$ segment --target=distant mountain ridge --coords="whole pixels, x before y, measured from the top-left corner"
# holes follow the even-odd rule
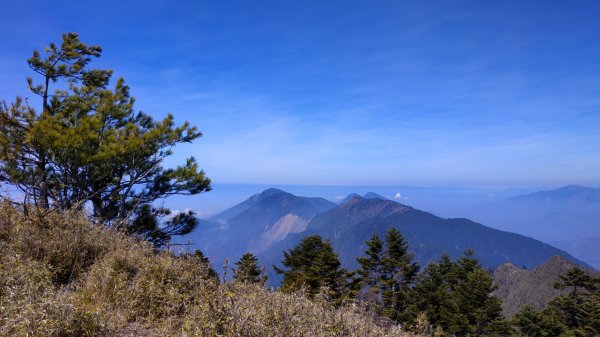
[[[561,255],[577,263],[582,263],[566,253],[542,242],[516,234],[493,229],[466,219],[443,219],[432,214],[424,212],[377,195],[367,194],[371,199],[352,194],[350,199],[339,205],[321,198],[300,197],[280,190],[269,189],[211,218],[216,221],[203,221],[196,231],[184,238],[194,242],[194,247],[202,250],[218,266],[227,258],[234,262],[244,253],[249,251],[258,255],[264,266],[279,264],[284,251],[291,248],[307,235],[318,234],[332,242],[344,266],[351,269],[356,267],[355,258],[362,255],[365,248],[365,241],[377,232],[382,238],[391,227],[398,228],[408,240],[417,261],[424,265],[447,253],[454,257],[461,255],[465,249],[473,248],[485,267],[494,268],[504,262],[509,261],[517,265],[532,268],[545,261],[552,255]]]
[[[373,192],[368,192],[362,196],[356,193],[352,193],[347,196],[338,203],[339,204],[343,204],[351,200],[356,197],[358,197],[366,199],[376,199],[389,200],[389,199],[378,194]]]
[[[466,219],[444,219],[423,211],[389,200],[355,197],[348,202],[317,215],[308,223],[306,233],[290,235],[290,245],[304,235],[318,234],[330,239],[339,253],[342,261],[349,267],[356,267],[355,257],[359,256],[366,247],[364,243],[375,231],[383,238],[388,229],[394,227],[400,230],[407,239],[419,262],[423,265],[435,260],[445,253],[458,258],[466,249],[474,249],[483,264],[489,268],[493,268],[504,262],[508,261],[531,268],[545,261],[551,256],[560,255],[582,264],[584,264],[563,251],[539,241],[516,234],[493,229]]]
[[[576,185],[569,185],[559,188],[521,195],[465,209],[464,214],[478,221],[500,229],[515,232],[541,240],[567,251],[572,255],[600,269],[600,225],[600,188],[589,187]]]
[[[513,197],[512,200],[534,200],[550,202],[565,201],[580,202],[584,202],[598,204],[600,203],[600,188],[595,188],[576,185],[570,185],[550,190],[542,191]]]
[[[563,257],[559,256],[554,256],[533,269],[526,269],[520,268],[511,263],[507,262],[499,266],[494,272],[494,282],[500,287],[494,294],[503,300],[502,306],[505,317],[510,318],[519,310],[527,304],[533,305],[536,309],[540,310],[554,298],[564,293],[568,290],[559,290],[554,288],[554,284],[560,281],[559,276],[564,274],[577,265]],[[593,273],[593,271],[587,271]]]

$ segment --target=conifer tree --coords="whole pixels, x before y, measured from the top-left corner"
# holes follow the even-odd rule
[[[369,241],[366,242],[367,246],[367,250],[365,251],[366,257],[361,257],[357,258],[360,268],[358,271],[359,278],[363,286],[374,288],[378,288],[378,282],[380,281],[382,273],[383,242],[375,232]]]
[[[383,255],[383,242],[375,232],[369,241],[366,242],[367,246],[367,250],[364,252],[366,256],[356,258],[360,266],[357,272],[358,275],[359,299],[368,305],[370,310],[379,314],[381,314],[382,305],[381,292],[381,282],[383,279],[382,263]]]
[[[320,287],[326,287],[329,291],[334,303],[338,304],[351,296],[350,292],[351,282],[349,280],[353,274],[341,267],[341,263],[337,254],[335,253],[331,242],[328,240],[323,242],[320,253],[314,262],[312,270],[319,281]]]
[[[194,252],[194,256],[204,264],[208,269],[208,276],[213,279],[217,280],[219,279],[217,273],[210,262],[209,258],[205,256],[205,255],[201,250],[197,249]]]
[[[585,328],[588,333],[594,333],[600,335],[600,278],[596,279],[597,284],[594,291],[591,295],[588,300],[584,302],[582,310],[585,314],[587,318]]]
[[[288,251],[284,252],[284,258],[282,263],[287,270],[274,266],[275,272],[283,275],[283,279],[281,289],[285,291],[296,291],[302,288],[306,289],[311,296],[320,291],[322,287],[327,287],[335,304],[350,296],[350,287],[352,274],[342,268],[337,254],[334,252],[333,247],[329,241],[325,241],[318,235],[312,235],[305,238],[296,246]]]
[[[425,268],[417,277],[415,289],[415,302],[412,309],[415,312],[424,312],[432,325],[441,327],[449,325],[449,321],[454,317],[455,312],[451,297],[451,289],[454,283],[451,276],[455,267],[454,263],[447,254],[443,254],[437,263],[430,263]]]
[[[134,110],[134,98],[129,95],[129,88],[121,77],[110,89],[111,70],[88,69],[88,63],[101,55],[101,47],[82,43],[76,33],[63,34],[61,45],[51,43],[42,54],[36,50],[28,61],[29,66],[42,80],[37,85],[32,77],[27,82],[31,92],[40,97],[39,109],[27,99],[19,97],[10,105],[5,102],[0,103],[0,182],[18,187],[22,192],[22,204],[28,212],[30,207],[42,215],[50,209],[84,208],[87,204],[91,208],[93,219],[108,226],[123,227],[159,245],[168,241],[171,236],[190,232],[197,223],[193,214],[184,213],[168,218],[171,210],[155,206],[155,201],[177,194],[191,195],[210,190],[210,181],[199,168],[193,156],[177,168],[163,168],[161,164],[172,153],[171,148],[180,143],[189,143],[201,136],[197,129],[186,123],[176,127],[171,114],[161,121],[155,121],[148,115]]]
[[[265,274],[264,267],[262,270],[258,265],[258,258],[254,254],[250,253],[245,253],[236,264],[236,268],[233,270],[235,280],[243,283],[263,285],[267,282],[267,277]]]
[[[404,321],[414,314],[408,310],[413,300],[412,287],[419,268],[417,263],[413,261],[414,255],[409,252],[408,244],[397,228],[392,228],[386,233],[385,245],[375,233],[370,240],[366,242],[368,248],[365,252],[366,256],[357,258],[360,267],[357,271],[362,288],[361,299],[370,306],[371,310],[384,315],[397,322]]]
[[[556,319],[555,315],[544,313],[537,311],[530,305],[525,305],[520,311],[515,314],[510,323],[515,327],[517,332],[525,336],[536,337],[556,336],[560,336],[567,331],[567,327],[558,320]]]
[[[413,262],[414,255],[409,252],[408,244],[400,232],[395,228],[391,228],[386,235],[386,249],[381,263],[382,275],[381,285],[383,302],[384,314],[394,320],[398,322],[406,319],[407,310],[410,305],[413,298],[412,293],[412,286],[419,269],[418,263]]]
[[[563,310],[566,314],[566,325],[573,328],[581,327],[586,315],[583,309],[584,295],[582,292],[593,288],[592,278],[584,271],[580,268],[574,267],[565,274],[560,276],[560,281],[554,285],[556,289],[563,289],[570,288],[569,296],[563,296],[553,303],[554,306]]]
[[[568,293],[552,300],[548,305],[551,313],[559,317],[563,323],[567,326],[570,332],[574,334],[579,333],[585,335],[589,335],[600,334],[600,328],[597,315],[600,310],[600,304],[598,300],[600,297],[600,278],[594,278],[580,268],[574,267],[564,274],[560,276],[560,281],[554,286],[559,289],[569,289]]]
[[[314,276],[312,270],[314,262],[321,252],[323,241],[319,235],[311,235],[302,239],[298,245],[288,251],[284,251],[284,259],[281,261],[284,267],[289,268],[286,270],[273,265],[275,273],[283,275],[283,280],[280,288],[285,291],[293,291],[298,290],[303,287],[307,287],[310,292],[316,292],[320,286],[319,281]]]
[[[495,335],[506,332],[507,327],[503,323],[501,304],[501,300],[491,295],[497,288],[493,283],[493,278],[480,264],[478,259],[474,255],[473,250],[467,250],[463,256],[456,261],[455,275],[455,279],[450,281],[454,284],[451,289],[453,292],[454,304],[458,311],[454,319],[450,321],[450,330],[461,335],[476,335],[480,336]]]
[[[417,300],[416,305],[416,310],[425,312],[430,323],[448,333],[458,336],[500,336],[508,334],[508,325],[504,322],[501,312],[501,300],[491,295],[495,289],[491,275],[484,270],[472,251],[468,250],[458,261],[452,262],[448,256],[443,256],[437,264],[430,264],[419,277],[415,290]]]
[[[578,267],[574,267],[560,277],[560,281],[555,286],[556,288],[569,290],[566,294],[559,296],[551,301],[543,310],[537,311],[529,307],[525,307],[515,315],[511,322],[514,328],[523,335],[530,336],[600,336],[600,278],[592,276],[587,272]]]

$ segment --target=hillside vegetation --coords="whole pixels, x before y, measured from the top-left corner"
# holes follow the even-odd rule
[[[502,307],[505,317],[511,317],[522,308],[526,305],[530,305],[537,310],[541,310],[555,297],[569,292],[565,290],[556,289],[554,285],[560,281],[560,275],[566,274],[569,270],[577,266],[563,257],[555,256],[544,263],[531,270],[523,269],[517,267],[510,263],[505,263],[498,267],[494,272],[494,282],[500,287],[494,294],[503,299]]]
[[[190,255],[177,256],[167,251],[158,251],[148,244],[116,231],[90,225],[89,220],[79,213],[56,211],[40,219],[29,217],[5,202],[0,208],[0,335],[5,336],[412,336],[396,326],[379,322],[356,305],[349,304],[336,308],[332,307],[323,294],[310,299],[302,293],[271,292],[258,286],[236,282],[221,284],[210,272],[210,268],[201,257]]]

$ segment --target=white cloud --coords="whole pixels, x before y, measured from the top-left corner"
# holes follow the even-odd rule
[[[171,213],[166,217],[169,219],[171,219],[180,214],[189,214],[193,212],[194,213],[198,216],[197,212],[196,212],[190,208],[185,208],[184,210],[180,210],[176,209],[177,210],[171,210]]]
[[[396,193],[394,196],[395,199],[402,199],[402,195],[400,193]]]

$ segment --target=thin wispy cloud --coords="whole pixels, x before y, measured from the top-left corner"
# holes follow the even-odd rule
[[[28,23],[14,16],[0,26],[5,45],[11,50],[0,55],[0,72],[5,74],[0,87],[0,98],[10,100],[17,94],[25,94],[24,77],[29,75],[25,60],[32,50],[57,39],[62,31],[78,31],[84,41],[103,45],[105,56],[91,64],[115,69],[115,76],[124,76],[131,86],[138,108],[159,118],[171,111],[179,122],[187,120],[198,126],[205,136],[193,144],[177,148],[168,163],[179,163],[183,157],[194,155],[212,179],[221,182],[313,184],[527,184],[600,183],[597,173],[600,163],[596,147],[600,122],[600,70],[596,61],[600,56],[600,24],[591,13],[599,6],[593,2],[564,5],[535,1],[531,3],[473,3],[447,1],[427,5],[417,1],[398,2],[382,1],[367,7],[357,4],[270,1],[237,5],[156,1],[150,6],[127,5],[110,23],[103,19],[110,4],[82,19],[71,7],[59,12],[60,4],[33,6],[10,4],[6,10],[12,13],[28,13]],[[126,10],[137,9],[143,19],[124,20]]]

